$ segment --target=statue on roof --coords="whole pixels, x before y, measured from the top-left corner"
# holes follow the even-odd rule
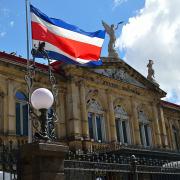
[[[102,20],[102,25],[103,25],[106,31],[109,36],[110,40],[109,39],[108,50],[108,55],[109,57],[113,57],[118,58],[118,54],[115,49],[115,45],[116,39],[115,32],[118,28],[119,25],[123,23],[123,21],[119,22],[115,28],[115,25],[113,24],[110,26],[106,23],[103,21]]]
[[[147,79],[151,81],[155,81],[154,80],[155,75],[154,77],[154,71],[153,67],[152,67],[154,63],[153,60],[149,60],[149,61],[148,65],[147,63],[148,71]]]

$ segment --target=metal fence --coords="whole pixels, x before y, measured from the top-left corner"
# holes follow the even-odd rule
[[[122,155],[118,153],[104,152],[85,152],[78,150],[80,151],[69,151],[64,161],[65,180],[122,180],[141,180],[145,179],[152,180],[167,180],[180,179],[180,168],[176,168],[173,166],[169,166],[171,161],[166,157],[163,159],[154,158],[146,156],[135,156],[131,154],[127,155]],[[4,142],[0,140],[0,180],[19,180],[18,173],[21,172],[19,168],[19,153],[18,149],[20,148],[21,144],[24,144],[26,142],[17,141],[19,142],[8,141]]]
[[[126,156],[122,156],[118,154],[108,153],[84,153],[81,151],[72,152],[70,151],[66,158],[65,163],[65,179],[68,180],[85,180],[83,179],[91,180],[95,179],[100,180],[115,180],[119,179],[128,180],[135,180],[142,179],[157,180],[155,179],[162,180],[160,179],[167,180],[180,179],[180,169],[172,167],[164,167],[162,166],[171,162],[165,158],[165,160],[147,157],[136,157],[133,155]]]

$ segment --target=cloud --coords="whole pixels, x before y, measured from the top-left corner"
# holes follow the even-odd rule
[[[149,59],[155,60],[154,61],[155,77],[161,88],[168,93],[167,99],[174,102],[180,102],[180,13],[179,9],[180,5],[180,0],[146,0],[144,8],[139,11],[135,17],[129,18],[129,23],[123,26],[123,27],[121,36],[117,39],[117,45],[120,50],[125,52],[125,60],[132,66],[145,76],[147,76],[147,70],[146,66]]]
[[[127,0],[114,0],[114,4],[113,8],[115,8],[125,2],[127,2]]]
[[[15,22],[14,21],[10,21],[9,25],[11,26],[9,27],[14,27]]]
[[[4,37],[7,33],[5,32],[0,32],[0,38]]]

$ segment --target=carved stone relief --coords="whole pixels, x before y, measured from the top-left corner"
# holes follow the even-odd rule
[[[95,112],[99,113],[97,112],[102,112],[103,110],[102,106],[94,99],[89,99],[87,102],[87,109],[90,111]]]
[[[118,80],[125,82],[141,87],[145,87],[142,83],[138,82],[135,78],[131,77],[125,70],[121,69],[99,69],[94,71],[105,76]]]
[[[115,105],[114,111],[115,115],[117,118],[128,119],[128,115],[126,111],[119,105],[117,105],[116,107]]]

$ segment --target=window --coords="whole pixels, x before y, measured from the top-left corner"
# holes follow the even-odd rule
[[[18,91],[15,96],[16,96],[16,134],[18,135],[22,135],[27,136],[28,134],[28,110],[27,99],[25,95],[24,94],[24,93]]]
[[[118,105],[119,106],[116,106],[114,110],[115,114],[116,128],[117,138],[118,142],[120,142],[124,144],[129,144],[130,142],[130,133],[128,119],[129,118],[127,114],[122,107]]]
[[[104,113],[101,106],[93,99],[92,99],[87,102],[88,104],[88,121],[89,131],[89,135],[90,139],[94,139],[96,141],[101,142],[105,142],[105,128],[104,115],[103,115]]]
[[[178,132],[174,125],[173,124],[172,128],[174,141],[176,150],[179,150],[178,139]]]
[[[141,144],[144,146],[151,146],[151,131],[150,124],[147,117],[143,111],[139,111],[139,128],[140,134]]]

